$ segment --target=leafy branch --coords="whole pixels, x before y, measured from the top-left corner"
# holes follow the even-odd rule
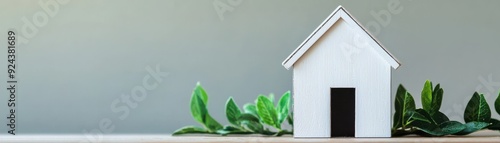
[[[173,135],[177,135],[194,133],[203,134],[217,134],[221,135],[236,134],[256,134],[280,136],[286,134],[293,134],[293,130],[291,131],[286,130],[281,127],[282,124],[286,119],[293,129],[293,120],[292,113],[289,114],[290,104],[290,91],[283,94],[276,105],[274,105],[274,95],[270,94],[269,96],[259,95],[254,104],[248,103],[243,106],[243,111],[240,109],[232,97],[229,98],[226,103],[226,117],[230,124],[223,126],[209,115],[207,108],[208,95],[198,82],[191,97],[191,103],[190,105],[192,117],[204,127],[188,126],[179,129],[174,132]],[[272,130],[267,127],[273,127],[273,130]]]
[[[451,121],[446,115],[439,111],[443,97],[444,91],[438,83],[433,89],[432,81],[431,83],[428,79],[425,83],[421,93],[422,108],[416,109],[414,100],[411,94],[407,91],[403,85],[399,85],[396,95],[395,106],[394,123],[392,129],[392,136],[402,136],[410,134],[415,134],[423,136],[434,136],[457,135],[466,135],[483,129],[500,130],[500,121],[496,119],[491,118],[491,113],[490,108],[483,95],[475,92],[467,105],[464,114],[465,125],[457,121]],[[495,102],[495,109],[500,115],[500,94]]]

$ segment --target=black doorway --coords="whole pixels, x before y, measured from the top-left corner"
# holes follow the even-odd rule
[[[331,137],[354,137],[355,133],[355,88],[331,88],[331,102],[330,100],[331,106]]]

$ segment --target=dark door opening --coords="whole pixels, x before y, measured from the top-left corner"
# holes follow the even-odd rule
[[[355,133],[355,88],[331,88],[331,102],[330,100],[331,106],[331,137],[354,137]]]

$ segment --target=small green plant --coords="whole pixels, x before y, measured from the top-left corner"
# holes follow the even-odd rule
[[[293,130],[289,131],[282,128],[282,124],[286,119],[293,129],[293,120],[292,113],[289,114],[290,104],[290,91],[284,93],[275,106],[274,95],[270,94],[269,96],[259,95],[254,104],[250,103],[245,104],[242,112],[231,96],[226,103],[226,117],[230,124],[223,126],[213,118],[209,114],[207,109],[208,95],[198,82],[192,93],[190,106],[192,115],[195,120],[200,123],[203,127],[187,126],[179,129],[174,132],[173,135],[177,135],[193,133],[206,134],[218,134],[222,135],[235,134],[256,134],[280,136],[286,134],[293,134]],[[267,127],[273,127],[275,130],[271,130]]]
[[[457,135],[466,135],[483,129],[500,130],[500,121],[496,119],[491,118],[491,113],[490,108],[483,95],[475,92],[466,107],[464,114],[465,125],[457,121],[451,121],[446,115],[439,111],[443,97],[444,91],[438,83],[433,89],[432,81],[431,83],[428,79],[425,83],[421,93],[422,108],[416,109],[414,100],[411,94],[405,89],[403,85],[399,85],[396,93],[395,106],[395,112],[393,120],[392,136],[402,136],[410,134],[415,134],[423,136],[434,136]],[[495,103],[495,108],[498,114],[500,114],[500,94]]]

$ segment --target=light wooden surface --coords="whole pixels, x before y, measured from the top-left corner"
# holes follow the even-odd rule
[[[380,142],[394,142],[392,143],[409,142],[436,143],[456,143],[460,142],[464,143],[483,142],[500,142],[500,132],[494,131],[482,131],[466,136],[429,137],[422,137],[412,136],[393,138],[337,138],[327,139],[329,138],[312,139],[294,138],[290,136],[278,137],[265,137],[253,135],[247,136],[236,136],[222,137],[214,135],[205,136],[201,135],[174,136],[168,135],[105,135],[99,140],[92,140],[82,135],[28,135],[10,136],[4,135],[0,136],[0,143],[36,143],[40,142],[53,143],[61,143],[70,142],[83,143],[87,142],[114,143],[116,142],[121,143],[181,143],[185,142],[202,143],[231,142],[239,143],[242,142],[252,142],[275,143],[287,143],[306,142],[308,143],[323,142],[342,143],[347,142],[356,142],[360,143],[365,142],[369,143]]]

